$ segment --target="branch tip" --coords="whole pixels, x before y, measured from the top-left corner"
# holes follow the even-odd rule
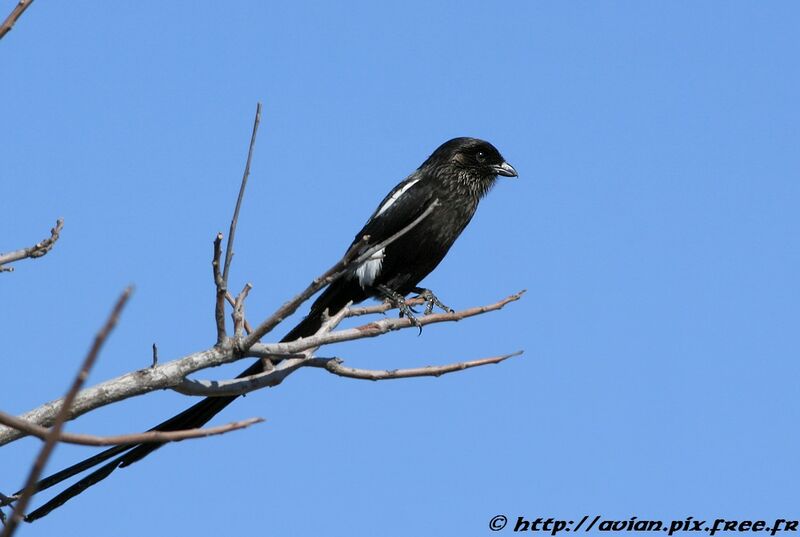
[[[55,227],[51,228],[50,232],[50,236],[29,247],[10,252],[4,254],[0,253],[0,272],[14,272],[14,267],[5,265],[27,258],[33,259],[41,257],[47,254],[53,247],[60,236],[64,222],[63,218],[58,218]]]
[[[250,172],[251,163],[254,151],[254,147],[261,118],[261,103],[258,101],[255,115],[248,152],[246,163],[241,182],[238,196],[229,230],[229,236],[226,247],[225,261],[222,278],[226,285],[227,285],[231,262],[234,254],[233,247],[238,220],[247,182]]]

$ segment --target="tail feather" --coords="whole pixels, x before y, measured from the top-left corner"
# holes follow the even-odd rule
[[[115,469],[128,466],[140,460],[161,447],[165,443],[145,443],[128,446],[115,446],[39,481],[36,486],[36,492],[44,490],[115,457],[112,461],[78,481],[26,516],[26,521],[31,522],[44,516],[67,501],[110,475]],[[369,296],[354,279],[343,278],[328,287],[313,304],[308,315],[280,341],[286,342],[313,335],[321,326],[324,312],[336,313],[346,306],[348,302],[359,303]],[[205,398],[187,409],[150,429],[150,431],[175,431],[202,427],[239,396],[225,396]],[[241,373],[237,378],[253,375],[263,371],[262,362],[258,361]]]

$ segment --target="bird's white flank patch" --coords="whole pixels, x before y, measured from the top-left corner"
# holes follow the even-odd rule
[[[379,209],[376,214],[376,217],[380,215],[384,212],[393,204],[409,189],[415,184],[419,181],[419,179],[415,179],[404,186],[390,197]]]
[[[381,268],[384,254],[384,249],[381,249],[364,262],[357,268],[355,273],[362,288],[365,288],[372,285],[379,273]]]

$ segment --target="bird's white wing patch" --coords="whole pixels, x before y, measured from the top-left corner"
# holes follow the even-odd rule
[[[419,179],[415,179],[402,187],[401,189],[396,192],[380,207],[376,213],[376,217],[380,215],[384,212],[393,204],[409,189],[415,184],[419,181]]]
[[[380,272],[383,260],[384,253],[384,249],[381,249],[360,265],[358,267],[355,272],[357,278],[361,287],[364,288],[371,286]]]

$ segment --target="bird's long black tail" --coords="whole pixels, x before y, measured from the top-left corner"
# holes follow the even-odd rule
[[[104,462],[113,459],[66,489],[26,516],[26,521],[31,522],[44,516],[93,485],[108,477],[115,469],[131,465],[161,447],[164,443],[144,443],[133,445],[115,446],[45,478],[37,483],[36,492],[42,491]],[[352,279],[343,278],[334,283],[325,290],[313,304],[309,314],[280,341],[286,342],[313,335],[321,327],[323,314],[327,310],[332,313],[337,312],[351,301],[355,303],[363,301],[369,295]],[[205,398],[187,409],[150,429],[150,431],[175,431],[202,427],[239,396],[225,396]],[[239,378],[259,373],[264,370],[260,359],[240,374]]]

